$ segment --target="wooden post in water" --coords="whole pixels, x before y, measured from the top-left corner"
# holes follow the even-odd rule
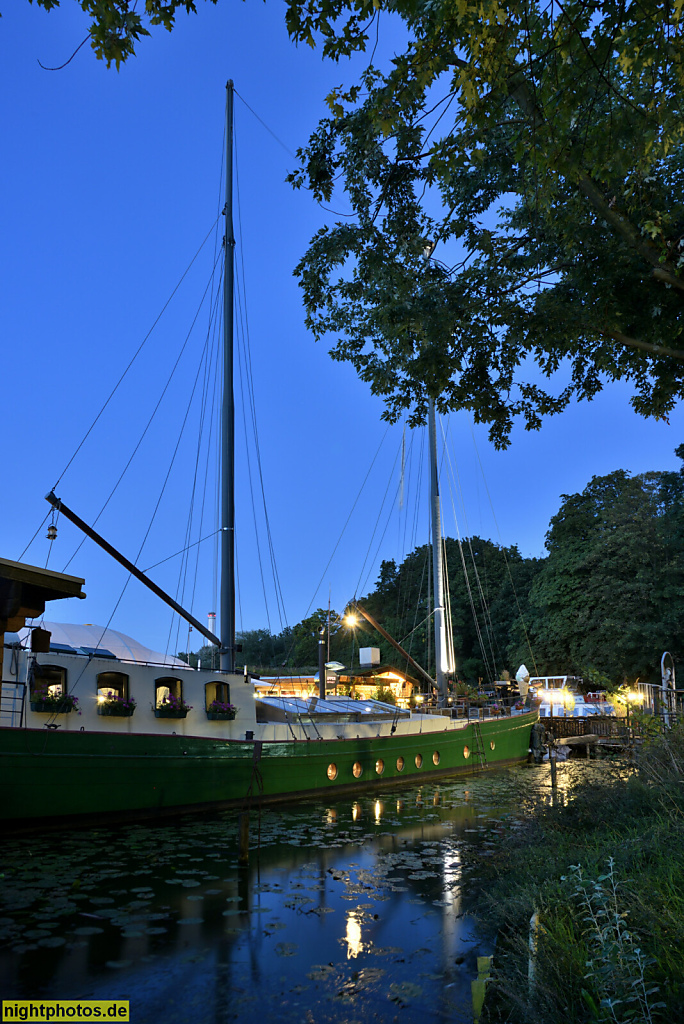
[[[244,811],[239,816],[239,850],[238,861],[239,865],[244,866],[249,865],[249,811]]]
[[[551,773],[551,783],[554,790],[557,788],[557,760],[556,756],[557,752],[554,744],[549,746],[549,757]]]

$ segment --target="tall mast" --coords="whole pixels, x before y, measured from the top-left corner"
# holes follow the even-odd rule
[[[447,702],[447,680],[449,667],[448,663],[444,587],[443,551],[437,453],[435,406],[434,400],[430,398],[428,415],[429,425],[430,472],[430,496],[433,555],[434,627],[435,631],[435,674],[438,692],[438,702],[441,707]]]
[[[227,83],[226,122],[226,188],[224,254],[225,263],[223,305],[224,335],[221,470],[221,573],[220,596],[220,669],[224,672],[235,672],[235,512],[234,489],[234,451],[233,324],[234,254],[235,244],[232,209],[233,163],[233,120],[234,86],[230,79]]]

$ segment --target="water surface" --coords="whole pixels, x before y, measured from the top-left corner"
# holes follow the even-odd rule
[[[384,1021],[472,1021],[471,981],[477,977],[477,956],[493,953],[493,938],[479,928],[462,856],[467,846],[486,856],[503,821],[510,825],[550,798],[548,767],[521,766],[458,780],[332,802],[303,803],[251,813],[251,857],[248,869],[237,865],[237,815],[234,811],[161,823],[24,836],[3,845],[0,915],[0,990],[3,997],[130,999],[132,1024],[284,1021],[341,1024]],[[560,799],[577,775],[603,768],[599,762],[573,761],[558,767]]]

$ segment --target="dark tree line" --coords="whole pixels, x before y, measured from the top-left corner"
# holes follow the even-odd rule
[[[652,472],[633,476],[622,470],[592,480],[580,494],[565,495],[546,536],[548,556],[542,559],[524,558],[516,546],[504,548],[480,537],[467,538],[461,543],[447,537],[445,548],[456,661],[456,677],[471,684],[514,671],[523,660],[533,674],[579,674],[599,685],[629,680],[657,681],[662,652],[669,649],[676,662],[684,658],[684,467],[675,472]],[[375,588],[359,601],[418,662],[432,672],[434,657],[431,590],[431,552],[427,544],[415,549],[399,564],[392,560],[382,562]],[[319,634],[328,622],[328,609],[322,609],[276,635],[262,628],[237,634],[243,650],[238,660],[254,670],[274,673],[316,670]],[[407,669],[400,655],[363,621],[351,629],[335,610],[330,615],[330,659],[358,668],[358,647],[380,647],[382,663]],[[211,667],[212,648],[199,652],[204,666]],[[675,451],[684,460],[683,444]]]

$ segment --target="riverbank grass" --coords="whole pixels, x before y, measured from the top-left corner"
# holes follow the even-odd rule
[[[684,728],[677,726],[666,735],[650,738],[634,766],[604,764],[606,774],[597,782],[595,773],[574,788],[565,806],[551,807],[537,815],[526,827],[502,836],[495,853],[479,872],[482,882],[480,910],[501,935],[482,1021],[518,1024],[564,1024],[648,1022],[654,1024],[684,1019]]]

